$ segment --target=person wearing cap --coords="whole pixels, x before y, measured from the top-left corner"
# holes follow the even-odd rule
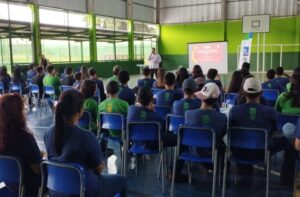
[[[181,90],[175,89],[175,76],[173,73],[169,72],[165,75],[165,90],[159,92],[157,95],[156,101],[156,105],[161,106],[165,106],[172,107],[173,103],[176,100],[181,100],[179,99],[183,98],[183,94]]]
[[[293,180],[294,158],[294,153],[293,148],[285,137],[272,137],[273,133],[277,130],[277,113],[274,108],[267,106],[263,105],[259,103],[262,91],[261,83],[255,77],[251,77],[246,79],[243,85],[243,90],[245,93],[246,99],[246,103],[232,107],[229,114],[229,127],[242,127],[257,128],[266,129],[269,135],[271,140],[270,144],[271,144],[270,148],[271,154],[275,154],[275,153],[280,151],[285,150],[284,158],[284,162],[281,169],[281,179],[282,183]],[[261,159],[264,155],[264,151],[256,151],[241,149],[232,149],[232,154],[236,154],[240,157],[245,157],[245,159]]]
[[[269,70],[268,70],[266,74],[267,80],[266,82],[262,83],[262,88],[265,89],[269,89],[278,90],[279,93],[283,92],[283,86],[279,82],[274,79],[275,77],[275,70],[271,69]]]
[[[182,88],[184,92],[184,97],[183,99],[174,101],[173,106],[173,114],[176,115],[184,116],[184,115],[187,110],[191,110],[196,109],[200,107],[201,102],[199,99],[195,98],[194,93],[197,87],[197,85],[194,79],[190,78],[189,79],[185,79],[183,83]]]
[[[115,65],[113,68],[112,74],[113,72],[113,76],[109,78],[107,83],[111,82],[109,81],[114,81],[119,82],[118,79],[118,75],[120,71],[121,70],[119,65]]]
[[[214,105],[218,100],[220,93],[221,93],[219,87],[214,83],[207,83],[202,89],[202,90],[195,93],[195,96],[200,99],[201,99],[202,103],[200,109],[190,110],[188,110],[185,114],[185,125],[190,126],[205,127],[212,128],[216,134],[217,138],[218,138],[218,142],[222,142],[222,137],[226,134],[227,128],[227,118],[225,114],[219,112],[214,109]]]

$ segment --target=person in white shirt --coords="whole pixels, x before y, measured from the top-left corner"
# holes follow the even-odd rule
[[[154,73],[156,78],[157,76],[157,71],[159,67],[159,65],[161,61],[161,56],[157,53],[155,48],[152,48],[152,52],[149,57],[148,59],[150,63],[150,67],[149,67],[151,71],[151,79],[153,79],[153,78]]]

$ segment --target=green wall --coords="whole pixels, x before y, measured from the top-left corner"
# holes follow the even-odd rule
[[[174,69],[181,65],[188,67],[188,54],[187,43],[200,42],[228,41],[228,56],[229,70],[231,71],[236,69],[237,59],[237,47],[246,35],[242,33],[242,20],[232,20],[224,22],[212,22],[188,24],[171,24],[161,25],[161,30],[159,46],[159,50],[163,60],[163,66],[168,69]],[[300,17],[271,18],[270,32],[266,34],[266,44],[300,44]],[[283,47],[283,66],[287,69],[291,69],[300,64],[300,46],[293,46],[291,47]],[[280,53],[280,47],[276,46],[271,49],[271,47],[266,47],[266,70],[272,66],[273,68],[279,65]],[[256,48],[253,47],[251,57],[252,69],[256,71]],[[257,34],[254,34],[253,41],[254,46],[257,42]],[[263,34],[260,34],[260,45],[263,41]],[[260,60],[262,60],[262,53],[260,55]],[[272,64],[271,63],[271,56],[273,57]],[[262,46],[259,51],[262,52]],[[260,67],[262,67],[262,61],[260,61],[261,63]]]

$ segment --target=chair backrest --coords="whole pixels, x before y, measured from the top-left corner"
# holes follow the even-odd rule
[[[67,85],[61,85],[60,88],[61,92],[65,92],[64,91],[72,89],[74,87]]]
[[[166,120],[166,125],[167,131],[172,132],[172,133],[177,134],[179,127],[184,124],[184,116],[180,116],[171,114],[168,114]]]
[[[272,102],[276,101],[279,95],[279,91],[274,89],[263,89],[263,91],[262,96],[268,101],[274,101]]]
[[[38,94],[39,92],[39,86],[35,84],[30,84],[29,87],[30,92],[33,94]]]
[[[152,90],[153,98],[156,99],[158,93],[164,90],[165,89],[155,88],[150,89]]]
[[[84,111],[80,119],[79,120],[77,125],[82,128],[87,130],[91,130],[91,125],[92,117],[90,112],[86,111]]]
[[[154,111],[158,114],[159,114],[160,117],[164,120],[166,120],[167,115],[171,113],[172,111],[172,110],[170,107],[166,106],[162,106],[154,105]]]
[[[161,142],[161,127],[159,122],[127,122],[126,137],[127,142],[132,141],[156,141]],[[160,145],[159,148],[161,148]]]
[[[18,159],[15,158],[10,156],[0,155],[0,182],[10,183],[15,184],[19,184],[19,196],[22,196],[23,190],[22,192],[23,182],[22,166]]]
[[[178,151],[180,150],[180,146],[182,145],[195,148],[200,148],[211,149],[212,155],[212,160],[213,162],[216,145],[216,135],[214,131],[212,129],[208,128],[194,127],[184,126],[180,126],[178,130],[179,133],[178,138],[177,147]]]
[[[4,94],[4,85],[2,81],[0,81],[0,94]]]
[[[53,87],[51,86],[44,86],[44,94],[49,95],[55,95],[55,91]]]
[[[278,117],[277,128],[280,130],[282,130],[282,127],[287,123],[291,123],[295,125],[296,125],[298,120],[300,117],[300,115],[294,115],[288,114],[278,113]]]
[[[22,91],[21,84],[19,83],[10,82],[9,87],[9,91],[10,93],[15,92],[20,93],[20,95]]]
[[[43,192],[45,187],[49,189],[50,189],[50,193],[53,192],[57,192],[65,194],[74,195],[78,195],[81,197],[83,197],[86,187],[85,172],[83,168],[83,167],[78,164],[72,164],[60,163],[48,161],[44,161],[41,163],[42,173],[42,189],[41,194],[45,193]]]
[[[125,128],[125,124],[124,117],[122,114],[116,113],[103,113],[105,112],[101,113],[100,112],[99,121],[100,128],[105,129],[111,130],[118,131],[122,132]]]
[[[224,95],[224,103],[232,105],[235,105],[235,102],[238,96],[238,94],[236,93],[227,93],[225,94]]]

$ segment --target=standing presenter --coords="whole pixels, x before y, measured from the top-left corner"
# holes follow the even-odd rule
[[[159,65],[161,61],[161,56],[157,53],[155,48],[152,48],[152,51],[148,59],[150,63],[151,77],[152,80],[153,78],[154,73],[155,75],[156,78],[157,76],[157,71],[159,67]]]

